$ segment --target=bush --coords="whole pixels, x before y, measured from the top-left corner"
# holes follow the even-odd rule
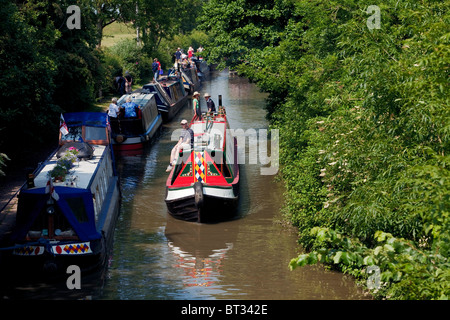
[[[122,67],[123,75],[127,70],[133,77],[135,82],[137,82],[151,74],[151,67],[152,59],[146,55],[142,48],[137,45],[136,40],[132,39],[125,39],[120,41],[115,45],[108,49],[113,56],[119,61]]]

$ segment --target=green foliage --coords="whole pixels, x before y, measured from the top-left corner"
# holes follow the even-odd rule
[[[113,57],[118,61],[122,68],[121,72],[118,72],[124,74],[127,70],[133,76],[136,83],[141,79],[146,77],[151,74],[151,66],[152,60],[143,49],[142,47],[137,45],[136,41],[132,39],[125,39],[120,41],[115,45],[108,49],[107,50],[108,54]]]
[[[311,236],[315,239],[314,244],[315,250],[291,260],[289,265],[292,270],[300,266],[323,263],[333,266],[339,265],[340,270],[353,275],[363,283],[371,280],[367,271],[369,266],[377,266],[380,270],[379,286],[373,286],[373,294],[377,297],[383,297],[410,300],[435,299],[448,299],[450,292],[450,264],[447,257],[433,251],[415,247],[413,242],[394,237],[390,234],[379,231],[375,233],[374,238],[376,242],[374,248],[369,248],[362,244],[359,240],[346,237],[332,229],[316,227],[310,231]]]
[[[167,69],[173,65],[175,52],[178,47],[183,49],[186,53],[191,45],[195,50],[204,45],[210,41],[210,37],[204,32],[196,30],[183,34],[175,35],[173,38],[169,39],[162,40],[160,45],[156,51],[154,55],[158,58],[162,65],[163,69]]]
[[[4,171],[3,173],[2,167],[6,166],[5,161],[10,160],[8,156],[6,154],[2,153],[0,153],[0,176],[4,176]]]
[[[248,55],[254,50],[276,45],[280,39],[280,35],[293,13],[293,8],[292,1],[288,0],[256,1],[234,0],[211,0],[204,4],[203,9],[203,13],[199,18],[200,23],[199,28],[210,33],[213,40],[206,49],[206,53],[208,61],[219,63],[222,66],[235,66],[246,60]]]
[[[0,11],[2,18],[2,22],[0,26],[0,68],[3,72],[0,77],[0,98],[2,102],[2,117],[0,117],[0,131],[2,135],[0,146],[4,152],[14,159],[12,153],[17,149],[17,145],[26,141],[33,143],[39,142],[48,132],[49,121],[59,110],[57,106],[53,104],[51,97],[56,86],[53,80],[57,72],[57,65],[48,54],[48,47],[52,47],[60,34],[41,13],[39,9],[43,7],[43,3],[29,4],[20,12],[16,6],[9,1],[1,0],[0,5]],[[40,135],[35,135],[34,130],[39,131]]]
[[[69,174],[70,170],[73,166],[73,164],[77,161],[77,157],[79,152],[76,148],[71,147],[61,155],[61,156],[56,162],[56,164],[54,168],[48,172],[48,176],[55,179],[61,179],[61,181],[65,181],[66,175]]]
[[[209,57],[218,62],[227,57],[226,64],[236,68],[269,94],[268,115],[272,127],[280,131],[280,175],[286,186],[284,212],[299,229],[299,241],[304,248],[312,251],[295,260],[298,265],[324,262],[363,279],[365,265],[377,264],[382,270],[384,286],[376,295],[396,299],[435,299],[448,297],[449,275],[447,258],[449,253],[449,126],[450,120],[448,75],[450,18],[448,1],[386,1],[378,5],[381,11],[381,29],[368,29],[366,22],[370,15],[366,11],[373,1],[269,1],[252,10],[247,8],[260,2],[238,0],[221,2],[211,1],[205,8],[202,26],[210,28],[214,39],[208,50]],[[280,4],[289,9],[282,20],[264,19],[264,25],[255,23],[270,5],[273,14],[281,10]],[[378,236],[392,234],[382,241]]]

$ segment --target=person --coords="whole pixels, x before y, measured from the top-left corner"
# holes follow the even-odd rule
[[[154,62],[152,64],[152,70],[154,74],[154,81],[156,82],[157,78],[158,80],[159,74],[159,68],[158,59],[156,58],[154,58]]]
[[[122,107],[124,108],[125,112],[125,118],[128,118],[137,117],[137,112],[138,106],[136,103],[132,102],[132,100],[131,96],[129,96],[126,98],[126,102]]]
[[[132,85],[133,79],[129,73],[129,71],[126,71],[125,76],[125,78],[124,76],[126,82],[125,83],[125,92],[129,94],[130,93],[132,92]]]
[[[177,48],[177,50],[175,54],[176,61],[177,63],[181,63],[181,53],[180,48]]]
[[[160,61],[158,60],[157,59],[158,67],[158,79],[159,77],[159,76],[163,74]]]
[[[200,120],[201,118],[201,109],[199,99],[200,94],[196,90],[193,95],[193,105],[194,119]]]
[[[125,92],[125,79],[122,75],[115,77],[115,81],[117,92],[118,94],[123,95]]]
[[[210,95],[208,94],[210,93],[205,93],[204,97],[206,101],[207,105],[208,113],[212,113],[216,112],[215,104],[213,100],[212,100]]]
[[[113,118],[117,118],[119,113],[119,107],[117,105],[117,98],[113,97],[111,103],[109,106],[109,111],[108,113],[109,117]]]
[[[187,120],[183,119],[180,123],[183,129],[181,133],[180,137],[176,145],[172,148],[170,158],[170,162],[166,170],[166,172],[170,172],[172,170],[176,163],[176,158],[180,151],[183,150],[189,149],[193,149],[194,141],[194,134],[193,130],[189,127]]]
[[[191,59],[193,56],[194,50],[192,46],[190,46],[188,50],[188,59]]]
[[[200,61],[201,60],[203,59],[202,51],[203,53],[204,49],[201,45],[197,50],[197,55]]]
[[[188,56],[184,53],[183,49],[181,49],[181,59],[182,61],[186,60]]]

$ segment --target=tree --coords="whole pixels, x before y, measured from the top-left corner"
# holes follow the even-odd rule
[[[271,47],[275,46],[279,43],[281,34],[290,20],[295,15],[293,1],[287,0],[272,0],[268,1],[258,0],[212,0],[203,5],[203,13],[199,18],[199,28],[209,32],[214,40],[207,48],[208,60],[220,63],[221,66],[235,66],[247,60],[249,54],[267,47]]]
[[[24,145],[36,143],[44,139],[50,128],[55,128],[50,122],[60,110],[52,101],[52,95],[56,87],[53,80],[57,72],[57,65],[49,55],[49,48],[52,48],[60,35],[59,31],[55,29],[53,24],[41,10],[47,6],[42,2],[27,3],[23,4],[20,11],[15,4],[5,0],[0,1],[0,11],[2,18],[2,23],[0,27],[0,68],[4,71],[0,76],[0,97],[2,101],[2,117],[0,117],[0,128],[2,135],[0,141],[2,150],[13,159],[18,160],[11,155],[23,150]]]

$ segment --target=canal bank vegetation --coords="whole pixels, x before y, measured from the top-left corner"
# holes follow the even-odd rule
[[[236,70],[253,81],[264,91],[269,93],[267,107],[271,128],[280,130],[280,176],[286,186],[284,213],[299,230],[299,241],[306,253],[292,259],[289,268],[319,263],[352,275],[379,299],[448,299],[450,293],[449,166],[450,119],[449,96],[450,26],[449,3],[437,0],[409,1],[386,0],[374,7],[371,0],[324,1],[280,0],[211,0],[205,6],[200,20],[202,29],[210,31],[213,41],[206,48],[207,59]]]
[[[150,76],[153,58],[159,58],[165,70],[171,66],[173,54],[178,46],[195,39],[201,41],[206,35],[195,31],[195,18],[205,0],[124,0],[94,1],[88,0],[64,1],[38,0],[16,1],[0,0],[0,13],[2,20],[0,27],[0,98],[2,102],[0,122],[0,166],[5,173],[8,167],[17,164],[48,145],[50,141],[56,143],[55,137],[61,113],[90,110],[104,110],[97,105],[115,94],[114,78],[129,71],[137,84]],[[69,28],[76,18],[74,11],[67,11],[72,4],[79,8],[79,28]],[[112,34],[117,33],[119,41],[111,41],[111,34],[104,31],[114,24],[127,27],[113,29]]]

